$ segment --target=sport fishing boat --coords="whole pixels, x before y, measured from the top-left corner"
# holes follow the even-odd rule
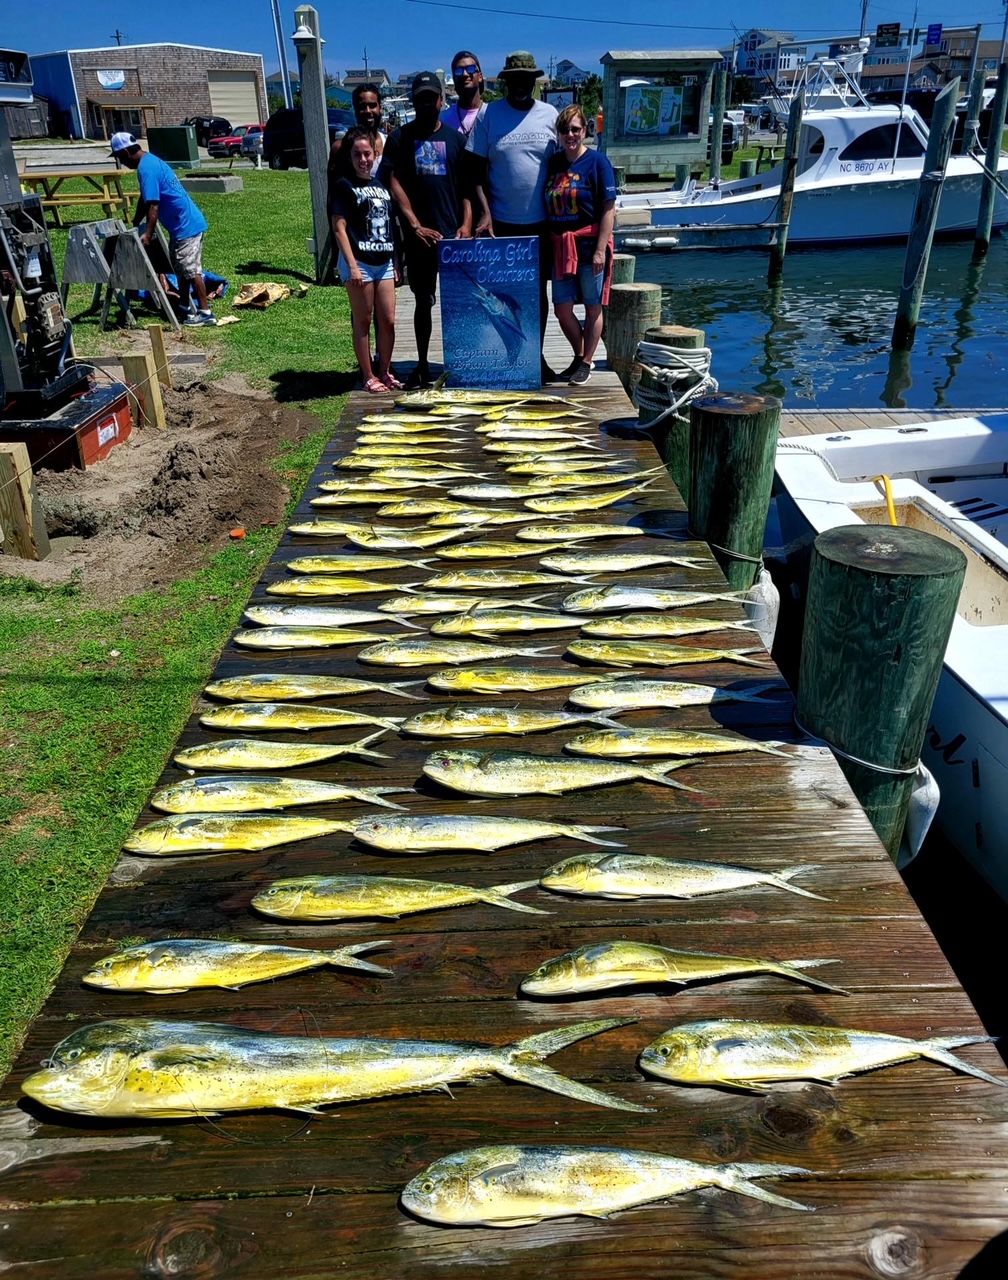
[[[848,523],[888,524],[888,502],[875,478],[889,477],[896,521],[951,541],[967,555],[967,569],[921,758],[941,789],[936,820],[947,838],[1007,902],[1008,898],[1008,414],[992,414],[834,435],[783,439],[778,443],[774,492],[767,529],[765,558],[782,596],[803,611],[813,539],[825,529]]]
[[[906,241],[909,232],[928,139],[928,128],[916,110],[897,104],[869,104],[854,85],[858,100],[851,105],[805,110],[799,137],[794,195],[788,233],[789,245],[835,245]],[[698,186],[692,178],[682,189],[617,196],[614,238],[617,250],[641,251],[699,247],[738,247],[762,242],[769,243],[780,217],[783,163],[752,177]],[[957,154],[949,157],[939,206],[936,235],[947,238],[974,234],[983,177],[983,156]],[[993,226],[998,229],[1008,223],[1008,199],[1000,189],[996,193]],[[1008,155],[1002,153],[997,168],[1003,182],[1008,175]]]

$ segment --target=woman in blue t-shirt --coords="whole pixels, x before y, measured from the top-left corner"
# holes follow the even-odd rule
[[[351,309],[353,343],[365,390],[373,394],[400,389],[402,384],[389,372],[395,334],[395,299],[391,192],[372,175],[375,153],[370,135],[363,128],[352,128],[345,134],[336,165],[342,174],[332,187],[330,212],[333,234],[339,248],[338,271],[347,291]],[[372,367],[370,341],[372,317],[377,331],[377,371]]]
[[[607,301],[612,267],[612,231],[615,214],[616,186],[612,167],[605,156],[585,146],[587,119],[577,104],[566,107],[558,116],[557,130],[562,149],[550,161],[545,191],[547,217],[554,243],[553,302],[556,317],[573,350],[573,360],[563,374],[574,387],[589,381],[592,359],[601,337],[603,303]],[[573,314],[576,302],[585,304],[584,324]]]

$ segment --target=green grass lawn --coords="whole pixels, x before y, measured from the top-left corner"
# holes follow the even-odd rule
[[[7,1069],[28,1021],[37,1013],[164,763],[282,530],[263,528],[225,549],[171,589],[134,596],[113,607],[100,607],[75,588],[39,589],[25,579],[0,579],[0,765],[6,782],[0,804],[0,1068]],[[237,326],[186,331],[185,341],[214,351],[213,372],[236,371],[318,417],[319,429],[295,449],[278,440],[276,463],[297,499],[341,411],[345,397],[331,393],[346,386],[355,367],[349,336],[349,312],[343,289],[311,287],[305,295],[252,314],[245,312]],[[244,192],[198,199],[211,225],[204,245],[204,266],[228,278],[234,293],[245,280],[275,280],[296,287],[313,270],[304,245],[312,226],[307,173],[243,171]],[[78,354],[94,354],[110,346],[95,317],[74,319]],[[90,301],[91,286],[73,288],[67,309],[72,317]],[[50,234],[60,262],[65,251],[66,231]],[[215,305],[219,315],[231,311],[227,299]],[[94,211],[81,207],[79,221],[91,220]]]

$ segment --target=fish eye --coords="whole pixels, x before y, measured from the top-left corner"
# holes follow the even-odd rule
[[[66,1061],[73,1061],[77,1059],[81,1056],[82,1050],[78,1047],[66,1052],[64,1056]]]
[[[666,1045],[662,1045],[658,1051],[661,1057],[668,1058],[671,1054],[671,1047]]]
[[[435,1186],[434,1180],[427,1179],[422,1183],[420,1188],[423,1193],[428,1194],[433,1193]]]

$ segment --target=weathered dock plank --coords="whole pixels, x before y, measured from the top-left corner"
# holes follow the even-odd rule
[[[769,886],[705,899],[618,902],[556,895],[531,884],[514,898],[551,914],[534,916],[484,904],[390,919],[294,924],[255,914],[250,899],[277,877],[336,872],[415,876],[485,886],[536,880],[548,865],[593,847],[562,837],[485,853],[383,854],[341,833],[263,851],[162,858],[123,854],[0,1094],[0,1263],[25,1275],[326,1277],[483,1276],[495,1265],[523,1277],[810,1277],[952,1277],[1008,1224],[1008,1090],[929,1061],[912,1062],[829,1085],[808,1081],[752,1092],[679,1087],[643,1076],[635,1062],[642,1048],[671,1025],[704,1017],[731,1017],[856,1027],[917,1037],[983,1035],[976,1015],[828,752],[795,731],[791,700],[765,656],[758,667],[706,660],[647,674],[744,688],[777,683],[761,701],[623,715],[627,727],[719,728],[783,745],[784,757],[757,752],[703,760],[676,773],[695,793],[639,782],[569,795],[470,800],[426,781],[420,767],[439,741],[388,734],[372,745],[389,759],[341,758],[292,771],[292,776],[414,788],[398,798],[415,814],[479,812],[607,824],[631,852],[736,862],[766,870],[807,865],[794,884],[823,896],[822,902]],[[269,1112],[150,1122],[59,1115],[20,1098],[20,1083],[71,1029],[122,1015],[214,1021],[301,1036],[413,1037],[498,1044],[601,1016],[634,1020],[554,1055],[552,1068],[655,1110],[643,1115],[607,1110],[498,1078],[440,1093],[342,1105],[316,1117]],[[508,1231],[438,1228],[410,1219],[396,1203],[401,1187],[429,1162],[461,1146],[522,1141],[638,1146],[711,1163],[764,1159],[810,1170],[772,1188],[816,1209],[805,1215],[722,1192],[700,1192],[601,1221],[571,1219]],[[330,967],[240,989],[153,995],[86,989],[80,979],[97,958],[130,941],[181,936],[233,938],[327,948],[370,939],[389,940],[373,959],[395,971],[390,979]],[[579,945],[629,937],[690,951],[837,962],[809,973],[850,993],[823,992],[770,973],[683,988],[649,986],[548,1001],[519,995],[519,982],[545,959]],[[702,568],[636,572],[627,581],[715,591],[725,584],[704,545],[688,538],[680,497],[663,477],[646,492],[587,519],[629,523],[664,535],[658,549],[704,558]],[[275,670],[423,681],[435,668],[365,667],[352,649],[263,653],[228,643],[215,676]],[[495,698],[444,695],[416,684],[417,703],[373,692],[330,704],[391,717],[453,703],[561,708],[567,691]],[[252,596],[259,602],[296,555],[350,551],[343,539],[287,535]],[[298,520],[321,514],[309,502],[376,398],[355,396],[298,511]],[[406,555],[427,565],[374,573],[392,593],[459,564],[429,550]],[[631,414],[612,374],[589,384],[588,412],[601,424]],[[478,740],[482,747],[559,755],[572,730]],[[655,465],[651,445],[610,427],[605,446],[629,467]],[[519,663],[556,668],[577,629],[515,638],[553,651]],[[994,1046],[982,1042],[956,1050],[959,1059],[1008,1080]],[[758,641],[734,629],[683,639],[683,646],[744,648]],[[198,724],[213,699],[201,698],[178,745],[238,735]],[[283,742],[353,742],[368,730],[269,733]],[[357,820],[369,807],[356,802],[319,806],[309,812],[336,820]],[[476,440],[464,435],[465,460],[498,474]],[[733,600],[701,610],[727,622],[743,616]],[[330,514],[390,524],[369,508]],[[627,536],[604,544],[628,550],[656,540]],[[541,603],[557,605],[577,584],[559,584]],[[352,597],[350,607],[372,608],[381,595]],[[390,620],[373,629],[413,637]],[[493,567],[538,567],[536,556]],[[184,775],[168,760],[162,783]],[[511,540],[510,525],[488,537]]]

